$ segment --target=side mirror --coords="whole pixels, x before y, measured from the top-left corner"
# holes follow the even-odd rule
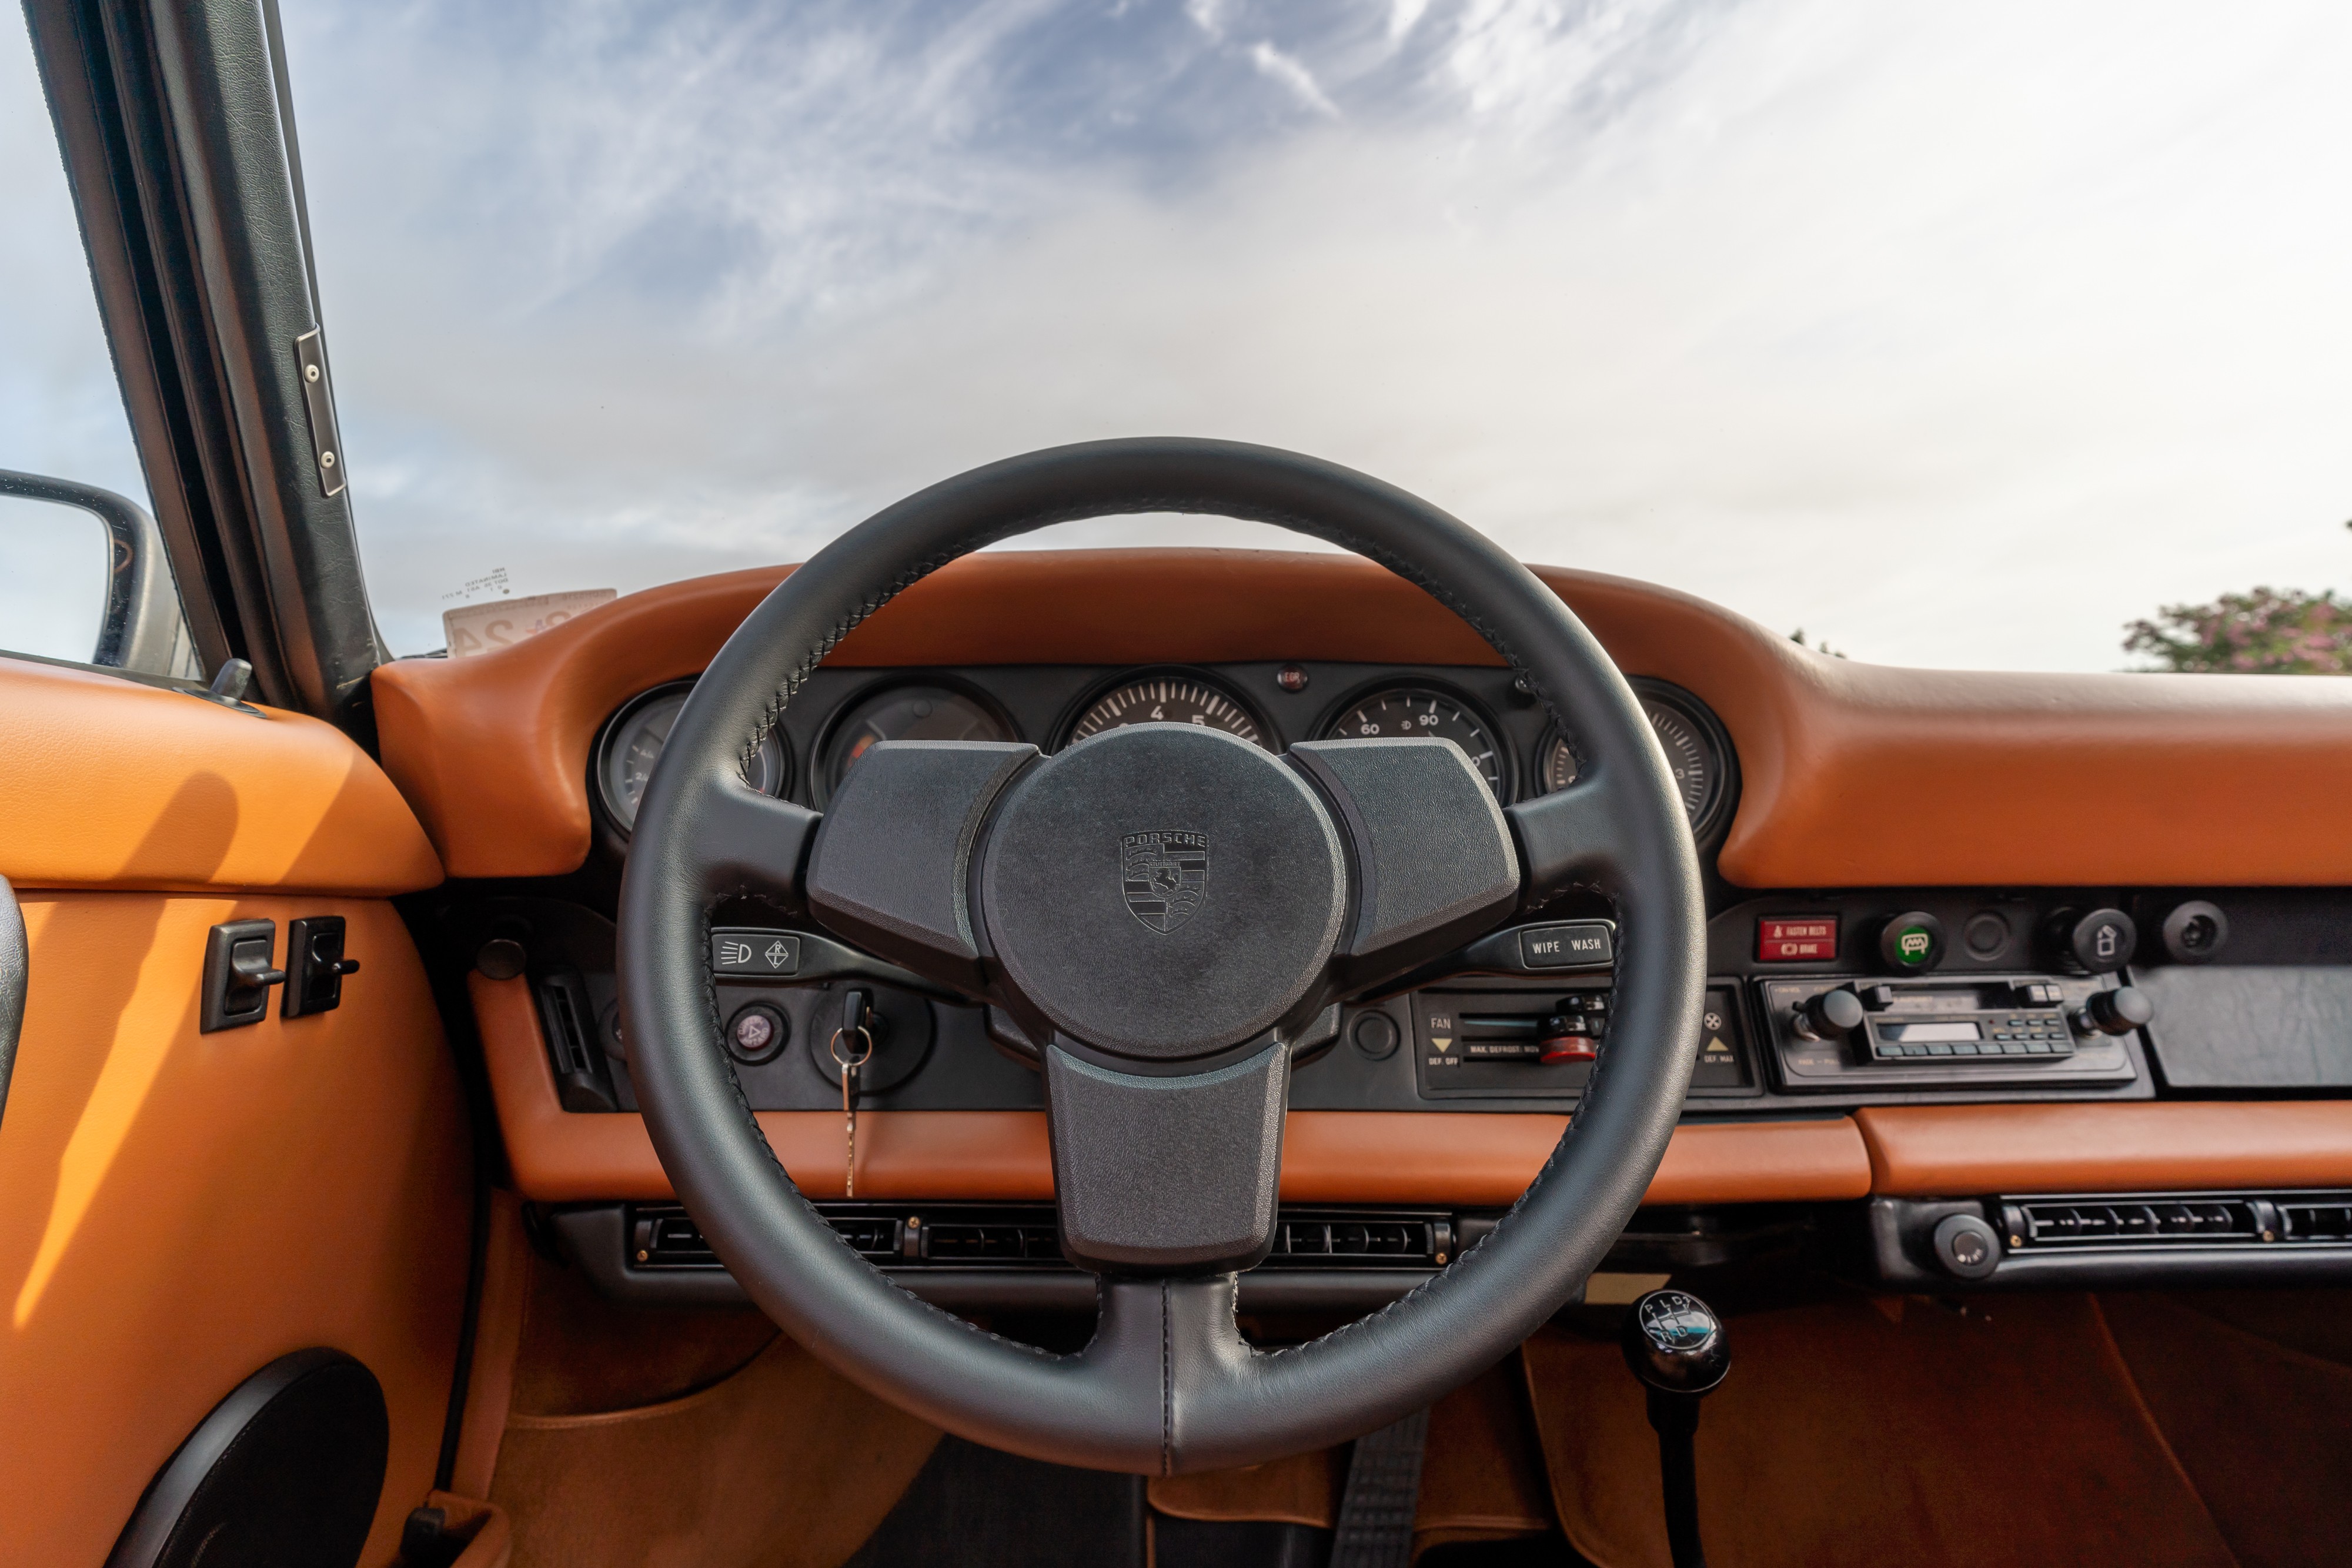
[[[0,497],[76,508],[95,517],[104,531],[103,594],[89,663],[142,674],[202,680],[202,674],[157,524],[139,505],[111,491],[71,481],[0,469]],[[0,595],[52,595],[75,574],[61,556],[43,551],[45,570],[24,570],[15,582],[0,582]],[[6,570],[17,550],[0,552],[0,570]],[[0,643],[15,641],[5,628],[0,628]]]

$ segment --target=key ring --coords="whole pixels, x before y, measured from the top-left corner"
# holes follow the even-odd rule
[[[841,1044],[845,1031],[841,1030],[835,1030],[828,1044],[828,1051],[837,1064],[845,1071],[860,1069],[870,1060],[874,1051],[874,1041],[869,1030],[862,1025],[854,1031],[864,1042],[864,1050],[852,1060],[843,1057]]]

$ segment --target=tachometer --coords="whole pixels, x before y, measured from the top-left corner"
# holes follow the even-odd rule
[[[1410,685],[1380,689],[1353,703],[1326,727],[1322,739],[1362,739],[1403,737],[1434,737],[1454,742],[1502,801],[1508,802],[1509,779],[1507,753],[1496,744],[1490,724],[1466,701],[1433,685]]]
[[[1695,832],[1710,824],[1723,795],[1727,767],[1711,723],[1685,703],[1645,690],[1640,693],[1641,704],[1665,753],[1671,775]],[[1564,737],[1554,733],[1544,745],[1539,780],[1546,793],[1563,789],[1577,778],[1576,758]]]
[[[1178,673],[1134,680],[1107,692],[1091,703],[1072,725],[1066,741],[1073,744],[1110,729],[1143,723],[1187,723],[1219,729],[1267,749],[1273,749],[1255,717],[1234,696],[1197,676]]]
[[[597,752],[596,779],[603,804],[624,832],[630,831],[646,788],[669,734],[692,688],[689,683],[656,688],[630,701],[608,722]],[[772,732],[761,747],[749,781],[764,794],[781,795],[789,781],[789,757],[781,734]]]
[[[838,789],[852,767],[871,747],[884,740],[928,740],[1003,742],[1016,739],[1007,720],[976,697],[946,685],[926,684],[895,686],[865,698],[836,719],[824,745],[821,767],[828,793]]]

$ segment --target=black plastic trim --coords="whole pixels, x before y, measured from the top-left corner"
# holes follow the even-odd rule
[[[367,675],[385,656],[367,603],[347,492],[326,496],[317,476],[296,340],[319,329],[288,105],[270,20],[254,0],[188,9],[159,0],[28,0],[26,10],[129,416],[198,652],[207,668],[238,656],[252,663],[261,699],[331,718],[368,739]]]
[[[628,1207],[618,1203],[555,1209],[547,1218],[562,1249],[583,1269],[602,1296],[619,1304],[647,1307],[747,1306],[751,1300],[723,1267],[639,1269],[628,1265]],[[1098,1301],[1096,1277],[1066,1267],[966,1267],[929,1264],[883,1267],[882,1272],[897,1284],[934,1305],[961,1312],[1018,1311],[1092,1312]],[[1245,1312],[1362,1312],[1379,1309],[1425,1283],[1437,1270],[1262,1266],[1240,1277],[1240,1310]],[[1050,1219],[1050,1205],[1040,1209]]]

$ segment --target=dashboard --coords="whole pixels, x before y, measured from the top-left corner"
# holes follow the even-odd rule
[[[2320,681],[1897,671],[1825,658],[1716,607],[1641,583],[1542,570],[1634,682],[1701,846],[1708,912],[1708,999],[1686,1111],[1651,1201],[1687,1205],[1830,1205],[1869,1275],[1906,1285],[2273,1277],[2263,1270],[2352,1270],[2352,1236],[2327,1240],[2325,1196],[2352,1180],[2352,687]],[[1454,743],[1506,802],[1562,787],[1582,760],[1488,649],[1414,589],[1346,558],[1154,550],[1016,553],[962,560],[893,601],[812,674],[746,775],[757,788],[820,809],[871,746],[893,738],[1017,739],[1053,752],[1127,723],[1200,723],[1271,748],[1338,735],[1436,734]],[[526,1197],[575,1209],[615,1291],[644,1287],[680,1218],[639,1122],[614,1001],[611,911],[637,801],[692,679],[779,574],[737,573],[633,595],[516,648],[471,661],[404,661],[375,676],[383,758],[452,874],[436,914],[471,975],[507,1153]],[[1613,912],[1572,894],[1327,1018],[1297,1056],[1282,1188],[1306,1235],[1381,1211],[1437,1249],[1516,1195],[1557,1140],[1608,1035]],[[715,999],[738,1077],[772,1145],[813,1197],[841,1193],[841,1088],[816,1051],[855,990],[881,1021],[875,1068],[862,1082],[857,1246],[910,1247],[917,1205],[1032,1205],[971,1223],[1034,1230],[1052,1187],[1033,1043],[987,1010],[927,989],[773,910],[748,904],[714,911]],[[645,1238],[643,1270],[614,1249]]]

